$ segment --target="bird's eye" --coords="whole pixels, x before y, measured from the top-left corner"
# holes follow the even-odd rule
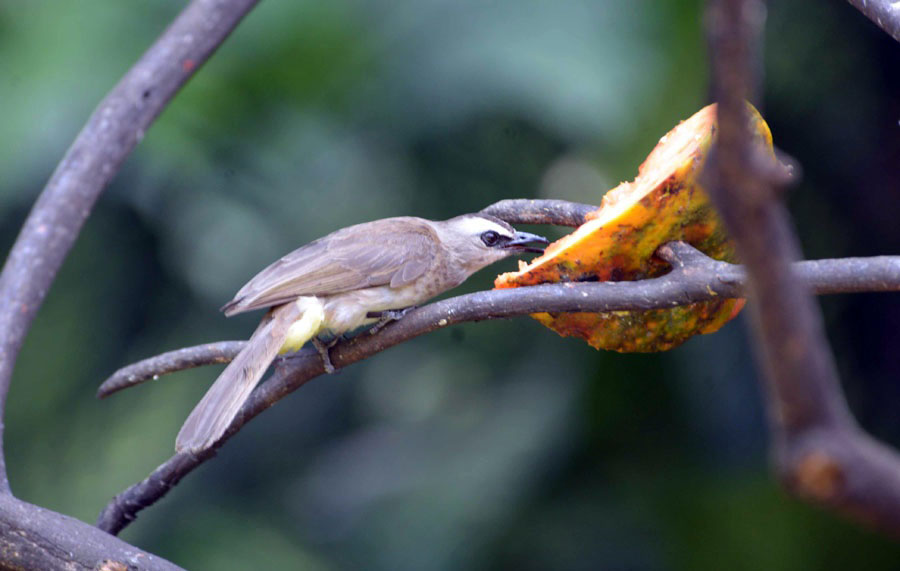
[[[482,241],[486,246],[491,247],[496,245],[500,240],[500,236],[497,232],[492,230],[489,230],[482,233],[480,237]]]

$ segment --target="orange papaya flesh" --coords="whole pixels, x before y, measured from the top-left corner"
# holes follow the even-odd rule
[[[669,271],[667,264],[653,255],[656,249],[667,241],[684,240],[714,259],[736,262],[734,247],[698,179],[716,134],[716,107],[713,103],[677,126],[662,138],[641,166],[635,181],[623,183],[606,193],[599,208],[588,215],[586,222],[572,233],[551,244],[541,256],[526,264],[521,261],[519,271],[502,274],[494,281],[497,289],[560,282],[587,281],[630,281],[656,277]],[[744,305],[744,299],[715,299],[708,301],[665,309],[595,313],[538,313],[531,316],[561,335],[582,338],[593,347],[624,352],[651,352],[671,349],[697,334],[714,332],[737,314]],[[771,134],[763,118],[748,104],[750,124],[755,141],[774,159]]]

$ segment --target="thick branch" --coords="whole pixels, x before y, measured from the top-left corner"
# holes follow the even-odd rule
[[[787,213],[770,181],[772,167],[761,162],[751,145],[744,101],[756,91],[759,46],[765,9],[758,0],[713,0],[710,4],[708,27],[714,91],[718,104],[718,146],[708,171],[709,190],[734,240],[748,273],[748,290],[759,355],[766,378],[768,410],[774,442],[775,462],[788,490],[900,537],[900,460],[896,453],[871,439],[856,427],[840,388],[838,376],[817,308],[805,287],[792,276],[790,263],[799,257],[799,247]]]
[[[673,272],[659,278],[637,282],[571,283],[486,291],[451,298],[416,309],[375,335],[362,334],[347,342],[340,343],[331,350],[331,358],[336,367],[344,367],[412,338],[457,323],[518,316],[541,311],[602,311],[661,308],[707,300],[714,297],[741,297],[746,277],[741,267],[712,260],[685,244],[673,243],[660,248],[659,255],[674,266]],[[861,291],[900,291],[900,257],[800,262],[795,270],[809,286],[822,293]],[[216,453],[214,449],[195,457],[179,453],[155,470],[148,478],[118,495],[99,515],[98,527],[116,534],[136,517],[137,512],[163,497],[179,480]],[[308,349],[277,362],[273,376],[254,393],[216,448],[220,446],[252,418],[324,371],[321,361],[314,350]],[[222,353],[211,344],[182,350],[193,365],[222,358]],[[170,353],[141,362],[150,370],[155,359],[168,368],[170,361]]]
[[[900,42],[900,4],[895,0],[848,0],[850,3],[897,41]]]
[[[102,101],[69,149],[44,189],[27,219],[0,275],[0,416],[3,411],[16,358],[31,323],[61,265],[98,197],[150,125],[174,94],[208,58],[249,10],[256,4],[257,0],[194,0]],[[2,422],[0,422],[0,491],[10,492],[2,449]]]
[[[64,569],[76,571],[105,570],[120,570],[175,571],[181,568],[155,555],[142,551],[79,520],[21,501],[8,494],[0,494],[0,551],[3,569]]]

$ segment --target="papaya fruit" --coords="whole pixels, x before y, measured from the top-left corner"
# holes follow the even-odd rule
[[[714,259],[736,262],[734,246],[700,182],[700,176],[716,135],[716,107],[713,103],[678,125],[662,138],[640,167],[637,177],[632,182],[624,182],[606,193],[599,208],[588,215],[586,222],[570,234],[548,246],[544,254],[527,264],[521,261],[519,271],[502,274],[494,281],[497,289],[559,282],[640,280],[660,276],[669,270],[668,264],[653,256],[658,247],[667,242],[679,240],[687,242]],[[651,352],[668,350],[679,345],[694,335],[714,332],[739,313],[744,304],[744,299],[714,299],[709,301],[664,309],[589,313],[538,313],[531,316],[561,335],[581,338],[595,348],[627,352]],[[770,129],[758,112],[748,104],[750,126],[755,141],[775,160]]]

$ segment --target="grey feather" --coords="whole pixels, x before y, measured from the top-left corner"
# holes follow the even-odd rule
[[[400,267],[399,271],[394,272],[390,281],[390,287],[397,288],[410,284],[427,271],[430,265],[431,260],[414,259],[409,260]]]
[[[322,296],[389,284],[393,287],[407,285],[423,274],[436,262],[438,238],[430,223],[423,219],[411,217],[397,217],[347,227],[308,244],[288,254],[262,271],[245,285],[222,310],[228,315],[279,304],[301,296]]]

